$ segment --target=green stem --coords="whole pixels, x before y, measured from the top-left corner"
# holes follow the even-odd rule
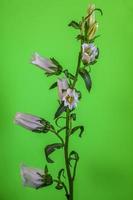
[[[54,130],[54,129],[50,129],[50,131],[54,133],[59,139],[64,146],[64,141],[62,137],[58,134],[59,133]]]
[[[76,167],[75,165],[74,172],[74,177],[72,177],[70,168],[69,159],[68,151],[69,147],[69,139],[71,128],[70,116],[70,112],[69,108],[67,108],[66,115],[66,132],[65,141],[64,148],[65,162],[67,174],[69,186],[69,194],[67,198],[69,200],[73,200],[73,189],[74,185],[73,185],[76,172]],[[78,57],[78,61],[76,71],[74,78],[74,79],[72,86],[72,90],[74,88],[78,79],[78,76],[81,63],[82,51],[82,40],[81,43],[81,47]],[[77,163],[76,164],[77,166]]]
[[[72,88],[74,88],[78,79],[79,69],[80,69],[81,61],[82,49],[81,49],[79,53],[77,66],[74,80],[72,86]]]
[[[68,200],[73,200],[73,182],[70,169],[69,160],[69,155],[67,154],[69,154],[68,150],[69,146],[69,140],[70,124],[70,120],[69,122],[70,118],[70,112],[69,107],[66,112],[66,130],[65,141],[64,150],[65,162],[67,174],[69,186],[69,193]]]

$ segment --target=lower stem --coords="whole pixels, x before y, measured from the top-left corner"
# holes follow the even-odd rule
[[[70,123],[70,111],[71,110],[67,109],[66,114],[66,130],[65,143],[64,148],[65,162],[67,174],[69,187],[69,194],[67,198],[69,200],[73,200],[73,180],[71,174],[69,162],[69,156],[68,152],[69,142],[69,137],[70,125],[69,121]]]

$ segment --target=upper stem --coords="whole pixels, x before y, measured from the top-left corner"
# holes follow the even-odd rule
[[[72,86],[72,88],[74,88],[76,84],[78,77],[80,67],[81,61],[81,59],[82,49],[81,49],[78,56],[78,61],[76,71],[74,80]]]

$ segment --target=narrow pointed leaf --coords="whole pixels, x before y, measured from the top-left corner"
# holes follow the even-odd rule
[[[50,157],[49,159],[49,155],[53,153],[56,149],[59,149],[63,147],[63,144],[59,143],[54,143],[46,146],[44,152],[45,150],[45,153],[46,159],[48,163],[54,163],[54,162]]]
[[[61,116],[55,119],[55,123],[60,129],[61,127],[59,124],[59,120],[62,119],[66,119],[66,117]]]
[[[99,11],[102,16],[103,14],[103,13],[102,9],[98,8],[93,9],[96,11]]]
[[[77,22],[73,20],[74,21],[72,21],[67,25],[71,27],[72,27],[76,29],[80,29],[80,24]]]
[[[84,36],[79,34],[79,35],[76,36],[76,39],[79,40],[84,40]]]
[[[57,110],[55,114],[54,119],[58,118],[66,109],[65,105],[64,107],[64,102],[62,102]]]
[[[79,133],[79,137],[82,137],[82,135],[84,131],[84,127],[82,126],[78,126],[74,127],[71,131],[70,135],[71,135],[77,131],[77,130],[81,131]]]
[[[102,35],[95,35],[97,36],[93,37],[94,38],[88,41],[91,43],[93,43],[96,39],[100,37]]]
[[[75,151],[71,151],[69,155],[69,163],[71,160],[75,160],[78,161],[79,160],[79,156],[77,152]]]
[[[48,169],[47,165],[45,165],[45,169],[44,170],[45,174],[48,174]]]
[[[90,92],[92,85],[92,83],[90,75],[86,69],[80,69],[79,73],[83,79],[85,83],[87,90]]]
[[[70,117],[75,121],[76,119],[76,113],[72,113]]]
[[[53,57],[54,58],[50,58],[53,63],[61,69],[63,68],[61,64]]]
[[[57,87],[57,82],[53,83],[49,88],[49,89],[53,89],[53,88]]]
[[[57,183],[56,187],[54,187],[58,190],[59,190],[63,189],[63,185],[61,183]]]
[[[58,179],[61,180],[61,176],[63,176],[65,178],[64,172],[66,171],[62,168],[58,173]]]

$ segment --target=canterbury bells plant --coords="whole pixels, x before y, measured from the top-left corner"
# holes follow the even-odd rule
[[[94,4],[90,4],[88,8],[86,17],[82,17],[81,21],[77,22],[73,20],[70,22],[68,26],[73,28],[80,33],[75,37],[80,43],[80,47],[75,74],[72,74],[69,70],[64,68],[55,58],[46,58],[39,55],[41,54],[35,53],[32,56],[31,63],[39,68],[43,70],[48,77],[53,75],[56,79],[54,83],[50,86],[50,90],[57,88],[58,100],[58,106],[53,117],[54,119],[54,124],[44,118],[32,114],[17,112],[14,120],[16,124],[32,132],[41,134],[45,134],[49,132],[52,132],[58,140],[56,143],[51,144],[47,144],[44,149],[46,160],[48,164],[54,163],[54,160],[51,159],[51,155],[55,150],[62,149],[64,152],[63,156],[64,162],[64,166],[58,170],[57,177],[53,177],[49,172],[47,164],[41,169],[33,168],[26,165],[21,165],[21,174],[23,185],[37,189],[54,185],[57,190],[64,190],[66,199],[69,200],[74,200],[74,182],[76,175],[77,165],[79,160],[79,156],[77,150],[70,150],[69,142],[73,134],[78,131],[79,133],[79,137],[81,137],[84,131],[84,126],[82,125],[73,126],[73,123],[76,119],[76,108],[80,101],[81,97],[81,93],[76,87],[79,77],[83,79],[86,88],[89,93],[92,87],[91,74],[91,66],[97,62],[99,54],[99,50],[95,42],[99,35],[95,35],[98,28],[98,24],[95,17],[95,12],[98,11],[102,14],[102,9],[96,8]],[[64,126],[59,126],[59,122],[60,118],[64,120]],[[64,135],[62,134],[59,133],[64,132]]]

